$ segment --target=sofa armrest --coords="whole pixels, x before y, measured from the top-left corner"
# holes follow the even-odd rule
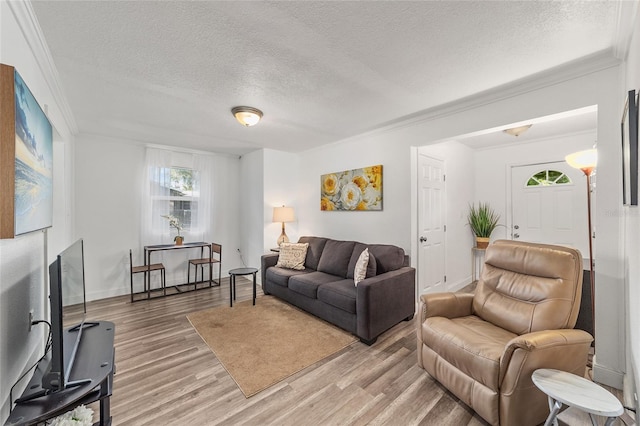
[[[357,319],[357,334],[363,341],[373,341],[379,335],[396,324],[403,320],[412,318],[415,312],[415,269],[411,267],[403,267],[396,270],[387,272],[361,281],[357,287],[356,305]]]
[[[419,324],[423,323],[427,318],[439,316],[449,318],[454,318],[472,315],[473,293],[433,293],[431,294],[421,295],[419,302],[419,308],[418,312],[419,316],[417,320]]]
[[[581,377],[585,375],[589,349],[593,339],[591,335],[581,330],[573,329],[559,329],[534,332],[521,335],[514,338],[507,344],[500,360],[499,384],[501,397],[501,424],[504,407],[505,415],[524,416],[530,415],[535,417],[535,413],[546,409],[547,401],[545,395],[536,388],[531,379],[532,374],[536,369],[545,368],[555,369],[572,373]],[[505,419],[506,424],[514,424],[509,422],[517,419]]]
[[[268,268],[276,265],[278,260],[279,254],[277,253],[270,253],[261,256],[261,286],[266,282],[266,271]]]

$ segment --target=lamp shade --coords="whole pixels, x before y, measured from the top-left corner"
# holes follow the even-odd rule
[[[232,113],[240,124],[248,127],[256,124],[259,122],[263,115],[262,111],[252,107],[242,106],[238,106],[231,109]]]
[[[565,157],[565,160],[571,167],[585,171],[587,170],[590,172],[596,167],[597,163],[597,149],[590,149],[588,150],[580,151],[570,154]]]
[[[295,221],[295,216],[293,207],[287,207],[283,206],[281,207],[274,207],[273,212],[273,217],[272,221],[275,222],[282,222],[282,223]]]

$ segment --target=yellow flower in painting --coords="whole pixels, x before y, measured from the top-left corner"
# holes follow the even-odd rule
[[[358,186],[361,191],[364,191],[369,184],[369,180],[364,175],[360,174],[361,175],[357,175],[353,176],[352,181],[354,184]]]
[[[341,189],[341,199],[342,205],[345,210],[355,210],[361,200],[361,194],[360,190],[357,185],[353,183],[349,183]]]
[[[338,177],[334,174],[328,174],[322,176],[322,190],[323,194],[330,195],[334,195],[338,188]]]
[[[382,186],[382,165],[375,165],[377,166],[365,167],[364,171],[369,180],[372,187],[379,191],[381,190]]]
[[[321,210],[324,211],[331,211],[335,210],[335,206],[333,202],[327,198],[325,197],[321,197]]]
[[[369,208],[368,204],[367,202],[363,200],[356,206],[356,210],[368,210]]]

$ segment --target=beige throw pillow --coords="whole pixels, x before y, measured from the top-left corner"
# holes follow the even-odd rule
[[[276,267],[298,270],[304,270],[305,268],[304,264],[309,243],[281,243],[278,261]]]
[[[354,271],[354,283],[356,287],[359,282],[366,278],[367,268],[369,260],[369,254],[368,249],[363,250],[358,259],[355,266]]]

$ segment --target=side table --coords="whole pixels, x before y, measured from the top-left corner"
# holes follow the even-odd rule
[[[595,383],[577,375],[552,369],[537,369],[532,375],[532,380],[535,385],[548,396],[550,412],[544,426],[557,425],[556,417],[563,405],[574,407],[589,414],[592,424],[598,424],[594,415],[608,417],[604,426],[610,426],[624,411],[622,404],[614,395]]]
[[[235,288],[236,280],[236,276],[253,275],[253,305],[255,305],[256,299],[256,276],[258,269],[256,268],[246,267],[244,268],[239,268],[233,269],[229,271],[230,281],[230,307],[234,306],[233,305],[233,300],[235,300],[236,292]]]

